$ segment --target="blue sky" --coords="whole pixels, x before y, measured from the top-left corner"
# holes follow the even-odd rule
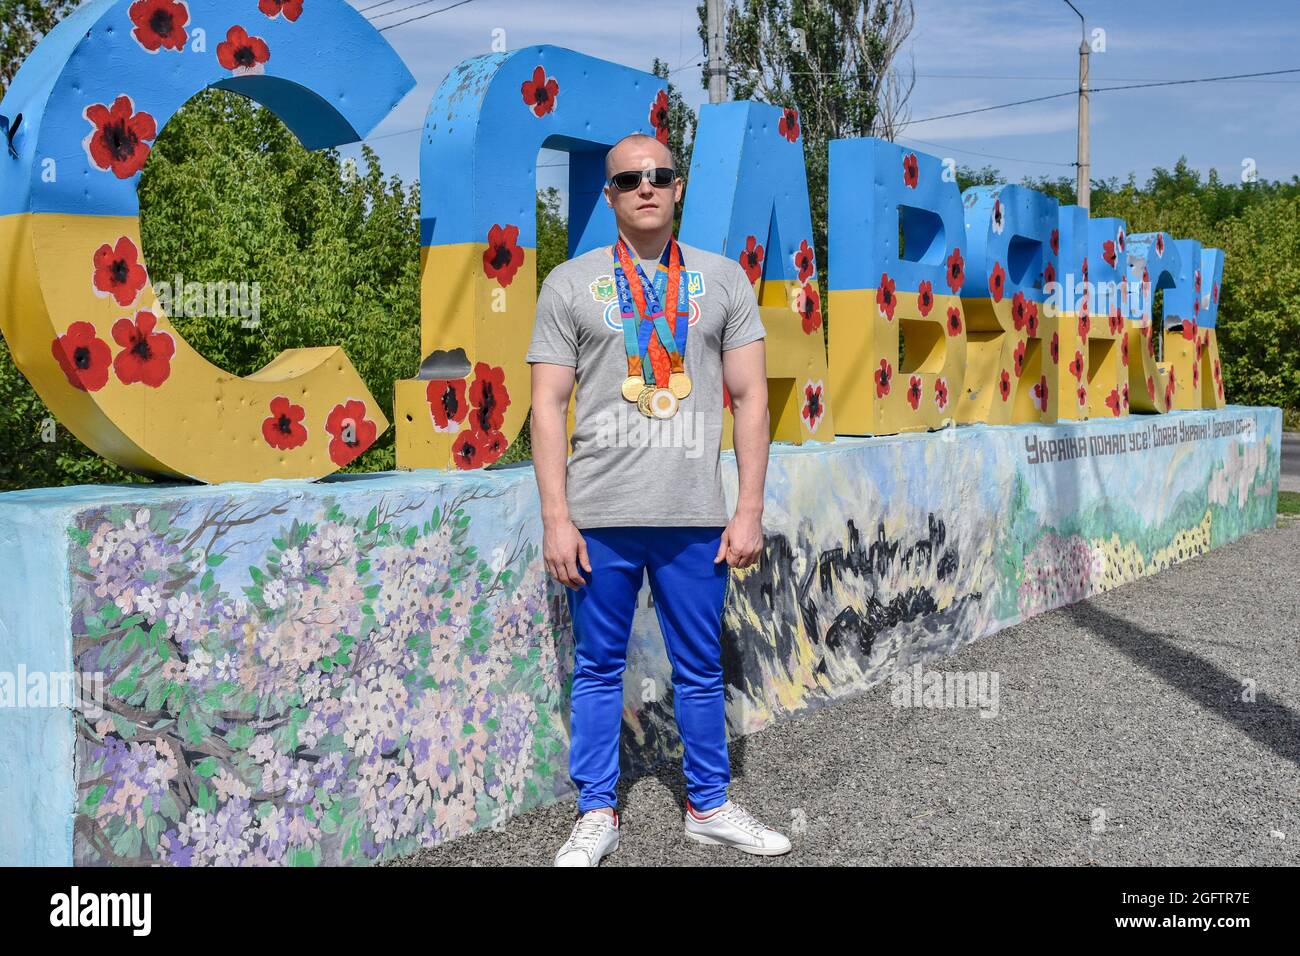
[[[681,69],[672,78],[693,106],[708,100],[700,82],[700,51],[695,0],[659,0],[645,4],[620,5],[592,0],[522,3],[517,0],[478,0],[385,33],[419,83],[370,139],[385,169],[411,181],[418,174],[419,130],[429,101],[446,74],[462,59],[490,51],[494,30],[503,30],[508,49],[548,42],[648,71],[655,55]],[[1226,180],[1239,177],[1244,159],[1254,160],[1262,179],[1287,179],[1300,173],[1300,75],[1094,94],[1091,100],[1093,178],[1147,176],[1155,166],[1171,167],[1181,154],[1202,173],[1215,166]],[[1080,22],[1063,0],[917,0],[916,26],[905,51],[919,74],[909,106],[913,120],[1075,89],[1077,81]],[[1075,0],[1093,28],[1105,30],[1106,51],[1091,55],[1093,86],[1300,68],[1300,7],[1292,0]],[[1076,100],[1068,95],[1055,100],[964,117],[914,124],[901,133],[900,142],[971,166],[995,165],[1013,182],[1027,175],[1074,176]],[[399,11],[415,0],[396,0],[371,12],[380,27],[449,4],[444,0],[382,19],[384,11]],[[539,172],[539,186],[564,186],[563,154],[542,153]],[[349,0],[361,10],[380,0]]]

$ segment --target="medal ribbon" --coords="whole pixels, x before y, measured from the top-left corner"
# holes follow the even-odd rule
[[[616,264],[614,277],[619,299],[629,375],[641,375],[649,385],[666,386],[669,372],[683,372],[683,356],[689,327],[689,292],[681,280],[681,273],[684,263],[679,244],[670,237],[657,268],[654,283],[648,282],[639,264],[634,267],[625,242],[620,235],[614,249]],[[666,315],[660,302],[675,302],[677,307],[671,317]],[[676,319],[686,316],[687,321],[679,323]]]

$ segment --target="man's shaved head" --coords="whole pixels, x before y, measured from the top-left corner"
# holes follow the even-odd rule
[[[605,173],[607,181],[615,172],[633,169],[653,168],[657,165],[665,165],[675,169],[675,160],[670,149],[655,137],[638,132],[627,135],[614,144],[608,152],[605,161]],[[662,158],[647,165],[647,153],[657,154]]]

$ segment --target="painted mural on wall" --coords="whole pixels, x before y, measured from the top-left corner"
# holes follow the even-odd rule
[[[573,793],[567,772],[567,700],[573,638],[561,587],[543,572],[530,468],[390,488],[379,498],[338,485],[307,496],[261,488],[256,496],[181,500],[156,491],[143,503],[82,510],[69,528],[73,634],[77,668],[109,674],[104,715],[77,719],[75,860],[79,863],[254,864],[368,864],[457,837]],[[844,439],[834,447],[776,446],[769,464],[762,563],[730,574],[723,651],[731,735],[750,734],[782,716],[856,693],[894,673],[1039,613],[1137,579],[1274,522],[1280,471],[1280,413],[1229,406],[1221,411],[1053,427],[967,428],[879,441]],[[624,764],[634,771],[681,754],[673,715],[671,673],[646,585],[635,616],[625,681]],[[723,469],[729,498],[735,499],[734,458]]]
[[[84,512],[70,530],[74,581],[73,626],[78,669],[106,674],[107,698],[97,719],[77,718],[78,787],[75,856],[77,863],[159,862],[178,865],[357,864],[389,859],[567,795],[567,732],[561,723],[565,676],[559,663],[568,634],[555,610],[529,522],[503,545],[496,524],[518,501],[508,489],[481,487],[442,497],[421,493],[384,495],[367,513],[328,498],[310,507],[300,499],[118,506]]]

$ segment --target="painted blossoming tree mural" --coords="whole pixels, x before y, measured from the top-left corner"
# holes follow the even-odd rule
[[[80,785],[75,845],[79,862],[197,865],[365,863],[394,857],[492,823],[556,796],[556,773],[566,738],[556,718],[565,680],[556,652],[566,633],[548,611],[547,586],[531,543],[521,538],[485,557],[468,543],[472,503],[491,494],[478,488],[426,510],[418,500],[385,499],[363,516],[351,516],[334,503],[310,520],[286,519],[290,505],[188,504],[173,510],[112,508],[89,513],[69,531],[74,545],[77,667],[106,676],[104,711],[77,718]],[[282,521],[269,548],[245,551],[240,529]]]

